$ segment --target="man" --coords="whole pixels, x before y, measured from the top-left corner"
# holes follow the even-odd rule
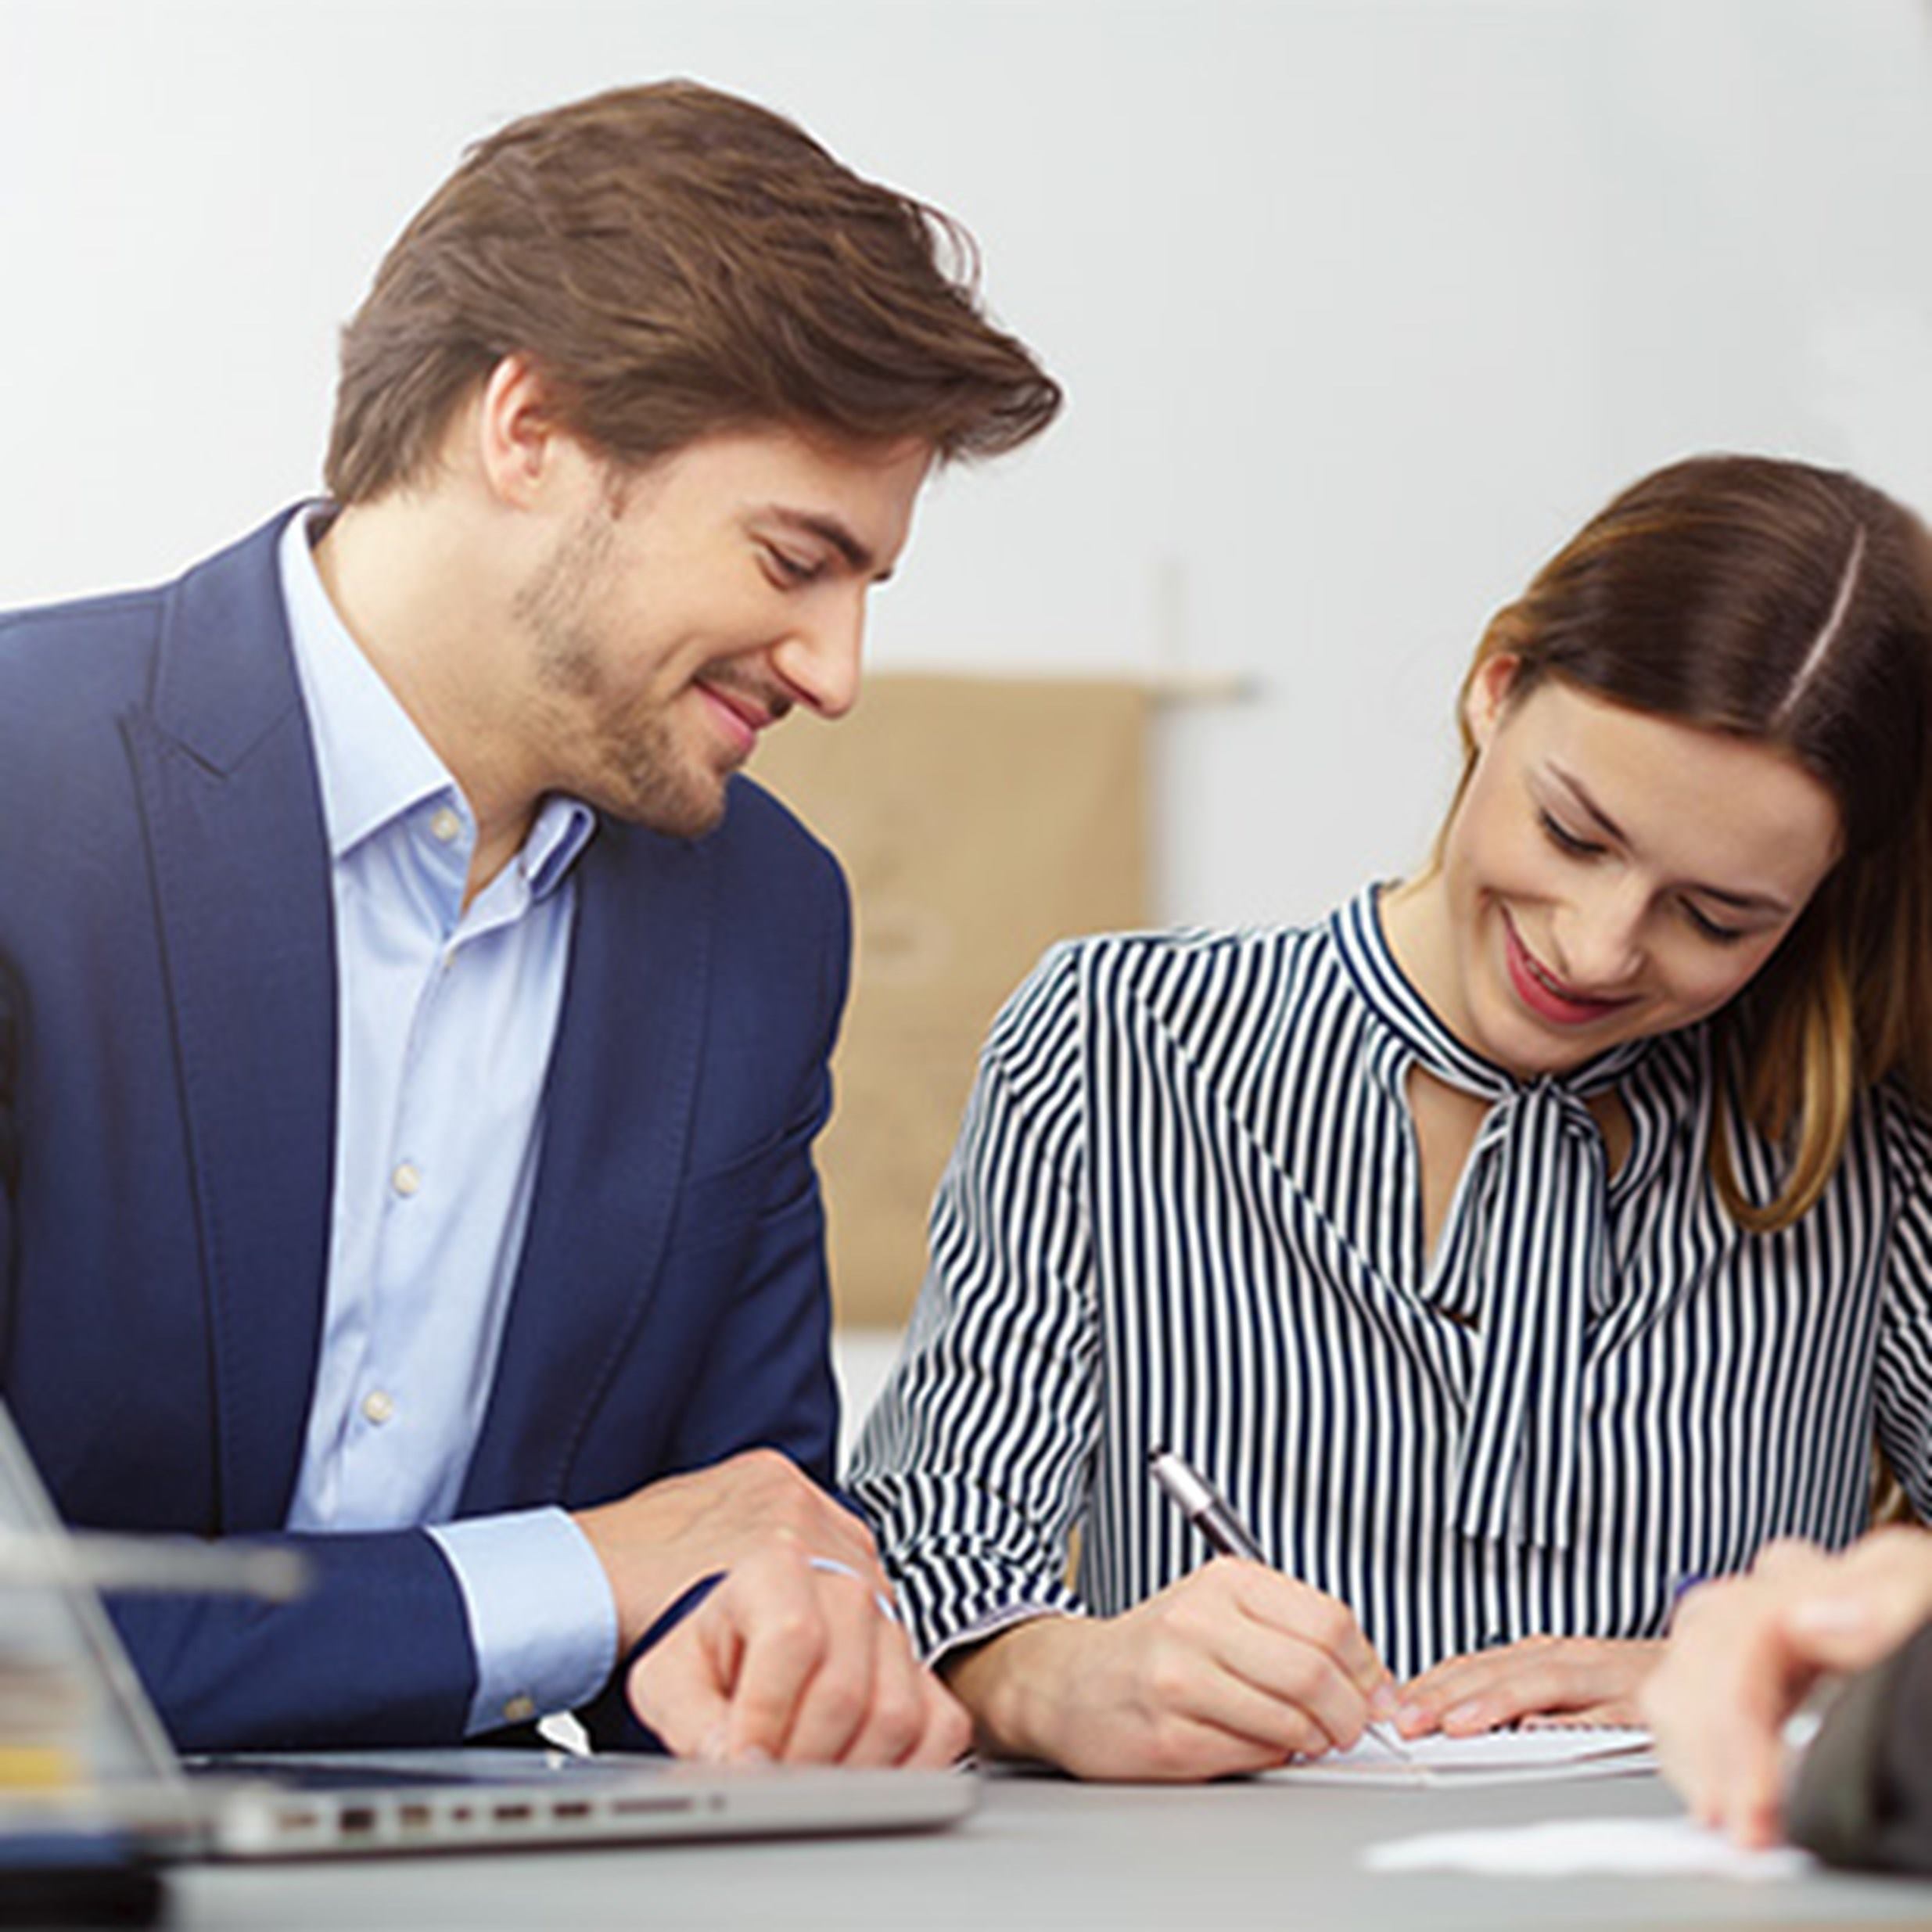
[[[796,708],[836,718],[854,701],[865,595],[892,569],[933,465],[1015,447],[1051,419],[1058,390],[939,264],[939,217],[845,169],[791,124],[741,100],[677,83],[618,92],[517,123],[476,148],[396,242],[347,335],[324,504],[302,506],[162,590],[0,619],[0,1368],[7,1399],[67,1515],[99,1526],[292,1539],[311,1557],[314,1587],[287,1608],[130,1599],[116,1614],[178,1742],[196,1747],[446,1740],[580,1707],[600,1737],[623,1732],[623,1659],[637,1713],[679,1751],[858,1762],[943,1761],[965,1729],[885,1614],[870,1537],[822,1492],[834,1446],[820,1202],[810,1158],[847,973],[848,907],[836,865],[775,803],[734,775],[762,731]]]
[[[1750,1846],[1775,1843],[1782,1832],[1836,1864],[1932,1871],[1932,1538],[1916,1527],[1877,1530],[1840,1553],[1787,1541],[1761,1552],[1749,1574],[1701,1586],[1683,1599],[1663,1662],[1647,1682],[1641,1700],[1664,1770],[1698,1817]],[[1784,1734],[1787,1721],[1819,1686],[1848,1672],[1794,1776]]]

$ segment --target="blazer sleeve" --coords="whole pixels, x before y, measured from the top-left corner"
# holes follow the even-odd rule
[[[1788,1803],[1787,1826],[1790,1840],[1833,1865],[1906,1871],[1932,1872],[1932,1624],[1929,1624],[1891,1657],[1851,1680],[1830,1712],[1802,1763]]]
[[[235,1599],[126,1596],[110,1600],[109,1611],[175,1746],[182,1751],[462,1743],[476,1674],[460,1592],[449,1567],[428,1535],[415,1531],[247,1539],[299,1551],[308,1565],[311,1587],[291,1603],[268,1606]]]

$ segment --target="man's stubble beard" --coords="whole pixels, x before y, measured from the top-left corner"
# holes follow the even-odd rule
[[[599,590],[607,583],[614,542],[609,515],[594,508],[568,530],[514,598],[512,611],[530,641],[539,702],[548,703],[550,742],[576,740],[565,756],[572,773],[567,788],[600,810],[668,836],[694,839],[713,830],[724,816],[724,778],[687,770],[669,713],[661,702],[639,700],[625,718],[612,691],[593,612]]]

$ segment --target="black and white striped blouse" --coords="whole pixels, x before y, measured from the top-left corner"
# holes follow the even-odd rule
[[[1478,1141],[1432,1258],[1424,1254],[1417,1145],[1403,1095],[1413,1067],[1466,1054],[1403,981],[1380,931],[1372,890],[1309,930],[1112,936],[1056,948],[996,1022],[932,1220],[932,1262],[900,1363],[863,1434],[852,1478],[928,1657],[1043,1609],[1118,1613],[1200,1564],[1208,1551],[1148,1479],[1150,1449],[1175,1449],[1219,1486],[1282,1568],[1348,1603],[1399,1678],[1456,1654],[1535,1633],[1639,1636],[1659,1632],[1679,1582],[1734,1570],[1782,1533],[1842,1546],[1866,1523],[1873,1427],[1922,1514],[1932,1495],[1932,1130],[1889,1086],[1859,1106],[1842,1163],[1817,1207],[1782,1234],[1747,1235],[1726,1216],[1708,1174],[1713,1087],[1701,1028],[1651,1041],[1618,1061],[1632,1145],[1615,1176],[1531,1192],[1543,1251],[1588,1256],[1515,1305],[1474,1287],[1507,1190]],[[1537,1300],[1579,1297],[1568,1395],[1538,1408]],[[1560,1471],[1540,1528],[1510,1498],[1473,1534],[1489,1499],[1457,1491],[1463,1472],[1529,1467]],[[1733,1123],[1746,1190],[1769,1198],[1779,1163],[1760,1139]],[[1528,1386],[1497,1451],[1496,1377]]]

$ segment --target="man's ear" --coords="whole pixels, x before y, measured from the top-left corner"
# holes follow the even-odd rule
[[[1463,720],[1471,738],[1479,750],[1485,748],[1506,706],[1520,669],[1521,659],[1510,653],[1497,653],[1485,659],[1475,667],[1468,681],[1463,701]]]
[[[492,492],[508,507],[537,508],[556,469],[563,443],[572,440],[557,418],[548,384],[533,365],[523,356],[514,354],[501,358],[487,377],[477,403],[474,425],[478,460]]]

